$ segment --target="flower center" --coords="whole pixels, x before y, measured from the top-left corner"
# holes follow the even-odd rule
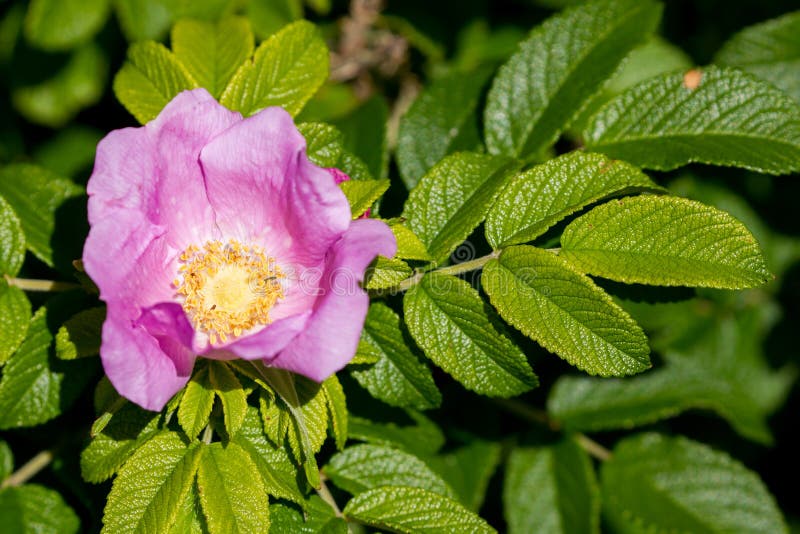
[[[230,240],[227,244],[217,241],[206,242],[201,248],[191,244],[179,257],[182,278],[176,278],[173,283],[178,293],[183,296],[183,307],[195,328],[208,334],[211,344],[215,344],[218,338],[225,343],[229,335],[240,336],[245,330],[270,323],[269,311],[283,294],[279,279],[285,276],[275,264],[274,258],[267,257],[260,247],[242,244],[235,240]]]

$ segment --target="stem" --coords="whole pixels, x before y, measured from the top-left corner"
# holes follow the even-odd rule
[[[40,452],[32,458],[20,468],[9,476],[6,480],[2,482],[1,488],[18,486],[26,482],[51,463],[54,457],[53,451],[49,450],[45,450]]]
[[[327,487],[326,483],[327,477],[321,471],[319,475],[320,481],[320,487],[315,489],[320,498],[328,504],[334,510],[336,517],[343,517],[343,515],[335,500],[333,496]]]
[[[6,276],[5,279],[10,286],[14,286],[27,291],[56,292],[66,291],[80,287],[79,285],[67,282],[63,282],[47,280],[43,280],[19,278],[14,278]]]
[[[575,436],[578,443],[584,450],[592,456],[601,461],[607,461],[611,458],[612,454],[610,451],[598,443],[582,433],[576,433]]]
[[[205,427],[202,438],[202,441],[207,444],[210,444],[212,440],[213,434],[213,430],[210,424]]]
[[[498,257],[503,249],[498,249],[487,255],[475,259],[425,272],[418,272],[394,286],[372,292],[373,295],[377,295],[394,294],[403,292],[418,284],[428,272],[453,275],[461,274],[482,268],[489,261]]]

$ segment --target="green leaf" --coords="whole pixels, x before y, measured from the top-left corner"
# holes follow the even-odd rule
[[[600,496],[593,466],[586,452],[571,439],[564,439],[559,442],[548,446],[515,448],[509,457],[503,491],[504,514],[511,534],[537,532],[567,533],[580,532],[599,532],[600,514]]]
[[[552,17],[533,30],[528,38],[520,44],[519,49],[498,72],[489,93],[484,116],[486,143],[490,153],[529,159],[554,143],[563,129],[614,72],[628,53],[652,33],[660,21],[661,5],[651,0],[597,0],[565,11]]]
[[[130,532],[165,532],[175,523],[182,504],[191,490],[201,456],[201,450],[197,443],[187,446],[177,433],[164,431],[149,440],[137,450],[120,471],[109,494],[103,517],[104,533],[122,534]]]
[[[5,364],[23,342],[29,327],[31,316],[31,305],[23,291],[16,287],[9,286],[5,279],[0,278],[0,330],[2,334],[0,338],[0,365]]]
[[[411,192],[405,206],[403,214],[407,225],[420,239],[437,263],[443,262],[449,255],[483,220],[497,193],[509,179],[515,164],[504,158],[475,153],[456,153],[445,158],[431,169]]]
[[[492,72],[488,67],[472,72],[464,72],[456,71],[436,79],[422,91],[400,121],[396,153],[398,167],[403,180],[409,190],[413,188],[421,177],[435,164],[448,154],[461,150],[473,150],[480,146],[480,135],[478,129],[477,109],[485,83]]]
[[[397,244],[396,258],[400,258],[408,260],[431,261],[432,259],[425,246],[415,234],[403,224],[395,223],[391,223],[390,227],[395,237]]]
[[[24,261],[25,255],[25,237],[21,223],[13,209],[5,199],[0,194],[0,276],[4,276],[14,277],[19,271]]]
[[[367,211],[385,192],[388,188],[390,184],[389,179],[383,179],[379,180],[351,180],[343,182],[339,184],[344,193],[347,198],[350,205],[353,219],[357,219]]]
[[[305,511],[278,501],[270,505],[270,517],[271,521],[270,534],[348,534],[348,526],[341,517],[336,517],[334,510],[317,495],[311,495],[307,501]]]
[[[532,241],[562,219],[603,198],[641,190],[658,191],[662,189],[638,169],[624,162],[611,160],[599,154],[591,154],[575,151],[548,161],[514,177],[499,194],[486,218],[486,236],[490,244],[495,248]]]
[[[70,318],[59,329],[55,339],[56,356],[61,359],[68,360],[98,355],[101,343],[102,326],[106,316],[106,307],[97,307],[82,311]]]
[[[321,384],[324,391],[329,412],[330,424],[335,441],[337,449],[342,450],[348,437],[348,415],[345,395],[341,385],[336,375],[332,375]]]
[[[800,102],[800,45],[797,36],[800,31],[800,10],[743,29],[726,42],[714,58],[714,63],[724,66],[737,67],[770,82],[790,95]]]
[[[430,359],[468,389],[484,395],[496,397],[512,397],[536,387],[538,382],[523,353],[502,330],[496,317],[489,315],[490,309],[475,290],[465,281],[449,275],[431,273],[422,278],[421,282],[406,293],[403,301],[405,321],[412,336]]]
[[[302,18],[303,13],[301,0],[256,0],[246,2],[246,13],[259,40],[266,39],[285,26],[292,22]]]
[[[501,448],[500,444],[480,440],[476,440],[466,445],[447,453],[426,459],[426,463],[443,478],[446,483],[454,490],[458,497],[459,501],[472,511],[477,512],[482,506],[489,482],[501,459]]]
[[[240,382],[227,364],[221,361],[211,360],[208,366],[208,377],[215,394],[220,398],[223,408],[225,426],[229,436],[234,436],[243,423],[247,409],[247,396]]]
[[[269,498],[261,478],[252,476],[257,467],[246,452],[235,443],[229,443],[224,447],[218,442],[203,447],[197,473],[197,479],[201,504],[210,533],[244,533],[265,532],[269,531]]]
[[[102,131],[81,125],[72,125],[56,133],[54,137],[37,147],[33,153],[33,159],[40,166],[59,175],[73,178],[81,172],[90,170],[94,161],[98,142],[102,139],[103,135]]]
[[[196,484],[193,484],[186,496],[178,511],[174,522],[167,534],[206,534],[208,529],[205,523],[199,500],[199,492]]]
[[[677,285],[737,289],[760,286],[772,277],[756,240],[743,224],[724,212],[697,202],[676,197],[645,195],[615,200],[595,208],[568,225],[562,235],[560,256],[583,272],[627,283],[637,283],[672,286]]]
[[[186,387],[180,402],[177,414],[179,424],[190,440],[194,440],[209,422],[209,418],[213,407],[215,395],[214,389],[209,380],[209,367],[204,367],[193,375]]]
[[[411,276],[413,272],[410,266],[403,260],[396,258],[387,258],[379,255],[368,268],[365,274],[365,282],[364,287],[369,290],[376,290],[392,288],[407,278]]]
[[[39,167],[28,164],[13,164],[0,169],[0,193],[13,209],[20,221],[25,237],[27,248],[37,257],[48,265],[53,267],[53,250],[51,244],[55,228],[56,211],[69,199],[78,196],[82,193],[82,188],[69,181]]]
[[[6,441],[0,440],[0,486],[10,474],[11,475],[14,469],[14,458],[11,450]]]
[[[427,532],[434,533],[456,532],[489,533],[496,532],[483,519],[466,509],[454,500],[423,489],[407,487],[384,486],[361,493],[349,501],[343,511],[346,517],[371,526],[407,533]]]
[[[3,368],[3,375],[0,381],[0,429],[14,428],[32,426],[43,423],[61,414],[75,398],[91,376],[87,367],[78,365],[78,362],[62,362],[50,357],[50,349],[54,335],[48,328],[48,310],[42,306],[31,319],[25,340]]]
[[[403,421],[393,421],[380,423],[351,415],[349,419],[350,425],[349,438],[400,448],[421,457],[434,454],[444,445],[445,438],[441,430],[429,419],[419,412],[409,410],[405,412],[408,417]]]
[[[26,484],[21,486],[5,488],[0,491],[0,515],[3,519],[3,528],[5,532],[14,533],[47,533],[74,534],[80,531],[80,520],[71,507],[66,504],[60,494],[53,490],[36,484]]]
[[[147,41],[132,44],[128,49],[127,60],[114,79],[113,88],[115,95],[127,110],[143,125],[155,118],[169,101],[182,91],[199,87],[197,82],[171,51],[159,43]]]
[[[25,20],[25,36],[30,43],[39,48],[50,51],[57,51],[69,49],[87,41],[100,30],[108,17],[110,6],[110,0],[31,0]]]
[[[359,352],[367,352],[377,358],[377,363],[363,369],[352,369],[352,376],[376,398],[393,406],[414,408],[424,410],[438,407],[441,402],[441,395],[434,381],[429,368],[417,355],[412,352],[401,328],[400,319],[389,307],[381,303],[373,303],[369,308],[359,346]]]
[[[259,410],[262,420],[265,435],[276,447],[282,445],[288,429],[289,421],[289,414],[287,409],[276,399],[275,395],[271,390],[265,389],[261,389],[259,393]]]
[[[126,404],[113,415],[107,425],[98,433],[81,454],[81,473],[84,480],[94,483],[99,483],[109,478],[119,471],[132,454],[136,451],[158,432],[158,415],[140,408],[131,404]]]
[[[324,468],[325,474],[340,488],[354,495],[375,488],[386,486],[404,486],[424,489],[451,498],[456,498],[453,490],[419,458],[406,452],[385,446],[363,444],[349,447],[342,452],[335,454]]]
[[[151,40],[161,40],[169,29],[173,15],[169,5],[163,0],[114,0],[115,11],[123,33],[129,42]]]
[[[339,162],[343,151],[342,142],[342,134],[334,127],[324,123],[302,123],[297,126],[301,134],[305,137],[307,144],[306,150],[309,160],[313,163],[321,167],[327,168],[336,167]]]
[[[771,532],[784,534],[788,530],[773,498],[757,475],[723,452],[716,451],[705,445],[682,437],[669,437],[652,433],[635,436],[622,441],[614,449],[612,458],[603,464],[601,473],[604,514],[614,532],[674,531],[706,533],[736,532],[741,533]]]
[[[498,258],[489,262],[485,267],[481,278],[484,289],[503,318],[531,338],[577,367],[591,374],[606,376],[623,376],[638,373],[650,367],[647,339],[641,329],[630,316],[612,301],[610,297],[587,277],[572,270],[564,260],[547,251],[523,245],[506,248]]]
[[[237,70],[221,97],[220,102],[230,109],[241,112],[247,116],[269,106],[281,106],[294,116],[298,113],[328,77],[328,50],[313,24],[305,21],[299,21],[290,24],[261,44],[256,51],[252,61],[248,61]]]
[[[388,158],[387,124],[389,117],[389,109],[383,97],[375,95],[344,117],[333,121],[342,134],[344,148],[364,162],[372,176],[381,179],[388,178]]]
[[[770,174],[786,174],[800,169],[800,104],[768,83],[737,70],[709,67],[701,70],[659,76],[636,86],[607,103],[593,118],[583,135],[588,148],[645,168],[671,170],[691,162],[740,167]]]
[[[248,20],[240,17],[226,17],[215,24],[191,19],[178,21],[173,27],[171,36],[172,46],[175,56],[197,82],[199,86],[204,87],[217,99],[237,69],[253,54],[254,38]]]

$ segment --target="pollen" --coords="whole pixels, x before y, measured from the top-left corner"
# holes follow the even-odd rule
[[[230,336],[237,337],[252,328],[270,323],[269,311],[283,295],[280,279],[284,276],[272,257],[267,256],[260,247],[242,244],[234,239],[226,243],[211,240],[200,247],[190,244],[179,257],[179,276],[173,283],[179,296],[183,299],[182,305],[195,328],[207,334],[212,345],[218,341],[227,342]]]

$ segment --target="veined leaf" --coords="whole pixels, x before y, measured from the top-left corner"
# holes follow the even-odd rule
[[[797,38],[800,27],[800,11],[796,11],[765,22],[748,27],[735,35],[725,43],[714,59],[715,64],[740,68],[758,77],[768,81],[800,101],[800,43]]]
[[[399,170],[403,180],[409,190],[413,189],[417,182],[433,165],[452,152],[460,150],[474,150],[481,144],[476,113],[482,89],[492,71],[488,67],[472,72],[454,72],[435,80],[422,91],[400,121],[396,153]]]
[[[355,495],[370,489],[385,486],[400,486],[420,488],[451,498],[455,497],[453,490],[420,459],[413,455],[398,449],[377,445],[363,444],[349,447],[342,452],[335,454],[324,468],[324,472],[337,486]]]
[[[477,513],[482,506],[490,479],[494,473],[501,459],[501,445],[497,443],[479,440],[475,440],[468,444],[447,453],[424,459],[426,463],[443,478],[446,483],[454,490],[458,497],[459,501],[469,509]]]
[[[56,210],[66,201],[81,194],[84,190],[73,183],[39,167],[28,164],[13,164],[0,169],[0,193],[13,209],[20,221],[28,250],[48,265],[53,266],[53,251],[51,243],[55,227]]]
[[[698,202],[676,197],[646,195],[615,200],[595,208],[568,225],[562,235],[560,256],[583,272],[623,282],[670,286],[679,285],[736,289],[759,286],[771,278],[761,251],[754,237],[741,223],[726,213]]]
[[[268,531],[270,523],[269,518],[269,498],[261,478],[251,474],[258,469],[247,453],[235,443],[229,443],[224,447],[218,442],[203,446],[197,472],[197,479],[200,501],[210,532],[219,533],[242,534]]]
[[[707,533],[737,532],[742,533],[758,533],[765,532],[784,533],[788,530],[773,498],[757,475],[726,454],[682,437],[669,437],[652,433],[632,437],[622,441],[615,447],[612,458],[603,464],[601,473],[604,515],[615,532],[672,531]]]
[[[651,169],[671,170],[691,162],[740,167],[770,174],[786,174],[800,169],[800,104],[770,84],[738,70],[709,67],[683,73],[663,75],[642,83],[616,97],[599,110],[583,134],[587,148]]]
[[[0,194],[0,276],[5,275],[13,277],[18,273],[24,261],[25,251],[25,238],[20,220],[9,203]]]
[[[398,223],[393,223],[390,227],[395,237],[397,244],[397,250],[396,257],[408,260],[427,261],[431,261],[432,259],[425,246],[417,236],[409,229],[405,225]]]
[[[490,316],[486,304],[468,283],[456,277],[432,273],[423,277],[420,283],[407,292],[404,298],[404,315],[409,331],[428,357],[467,388],[483,395],[502,397],[515,396],[536,386],[538,382],[523,353],[500,329],[497,319]]]
[[[79,312],[66,321],[59,329],[55,338],[55,351],[58,358],[68,360],[98,355],[101,343],[102,326],[106,316],[106,307],[97,307]]]
[[[123,534],[130,532],[167,532],[175,521],[183,503],[193,484],[201,454],[198,444],[187,446],[176,432],[163,431],[140,447],[124,466],[115,480],[106,505],[103,520],[103,533]]]
[[[247,409],[247,403],[246,394],[241,384],[228,365],[220,361],[213,360],[209,362],[208,371],[209,382],[213,388],[215,393],[221,400],[223,407],[225,425],[229,436],[234,436],[243,423]]]
[[[26,484],[21,486],[0,489],[0,515],[3,519],[3,530],[10,533],[46,533],[55,532],[66,534],[74,534],[80,531],[80,520],[71,507],[66,504],[59,493],[51,489],[35,484]]]
[[[392,486],[383,486],[359,494],[349,501],[343,511],[345,516],[368,525],[405,533],[429,532],[433,533],[456,532],[490,533],[497,532],[481,518],[450,498],[419,488]]]
[[[307,145],[306,149],[309,160],[318,166],[326,168],[336,167],[340,159],[343,150],[342,143],[342,133],[334,127],[328,124],[315,122],[297,124],[298,129],[306,140]]]
[[[387,305],[380,303],[372,303],[369,308],[359,346],[359,352],[365,351],[375,355],[377,363],[364,369],[352,370],[353,377],[376,398],[394,406],[427,409],[438,407],[441,402],[441,395],[434,382],[429,368],[411,351],[401,329],[399,317]]]
[[[281,106],[294,116],[298,113],[328,77],[328,50],[314,25],[306,21],[298,21],[286,26],[261,44],[256,51],[252,61],[247,62],[239,68],[222,94],[220,102],[230,109],[242,112],[246,117],[268,106]]]
[[[503,495],[504,511],[510,534],[525,534],[534,532],[569,533],[580,532],[599,533],[600,493],[592,464],[586,452],[571,439],[567,438],[555,444],[538,447],[518,447],[512,451],[507,464]]]
[[[341,385],[336,375],[332,375],[321,384],[324,391],[329,414],[330,427],[338,450],[344,449],[348,436],[348,415],[345,395]]]
[[[435,454],[444,444],[445,438],[438,426],[421,413],[410,410],[405,410],[410,421],[393,421],[380,423],[350,415],[350,438],[363,441],[400,448],[420,457]]]
[[[379,255],[368,268],[365,274],[365,281],[364,288],[371,290],[375,290],[392,288],[407,278],[411,276],[413,272],[410,266],[403,260],[396,258],[387,258]]]
[[[114,78],[113,87],[114,93],[123,105],[141,124],[145,124],[157,116],[167,103],[181,91],[198,87],[198,83],[178,60],[175,55],[161,44],[151,41],[133,43],[128,50],[128,59]]]
[[[22,289],[8,285],[5,279],[0,277],[0,366],[6,363],[24,341],[31,321],[31,305]]]
[[[383,195],[390,185],[389,179],[382,179],[380,180],[351,180],[340,183],[340,186],[348,200],[351,208],[352,216],[354,219],[358,218],[366,212],[375,202],[379,198]]]
[[[658,191],[662,189],[638,169],[624,162],[609,159],[604,156],[575,151],[558,157],[512,178],[500,194],[487,215],[486,224],[486,238],[494,248],[531,241],[565,217],[603,198],[640,190]]]
[[[240,17],[227,17],[214,24],[190,19],[178,21],[173,27],[171,36],[172,46],[175,56],[199,85],[206,88],[213,97],[218,98],[236,71],[252,54],[254,46],[254,38],[248,20]]]
[[[497,193],[508,180],[516,165],[505,158],[465,152],[450,155],[433,167],[420,181],[410,194],[402,214],[407,220],[406,224],[420,239],[437,263],[443,262],[449,255],[474,229],[483,220]]]
[[[588,100],[614,72],[628,53],[652,33],[660,20],[661,5],[651,0],[597,0],[567,10],[552,17],[534,29],[518,50],[499,71],[490,90],[484,114],[486,143],[490,153],[528,159],[554,143],[560,133]]]
[[[342,518],[336,516],[333,509],[317,495],[313,494],[307,500],[305,509],[294,507],[281,502],[276,502],[270,505],[270,517],[271,523],[270,534],[348,534],[348,526]]]
[[[110,0],[32,0],[28,9],[25,21],[25,36],[34,46],[51,51],[57,51],[69,49],[90,39],[103,25],[108,17],[110,6]]]
[[[650,367],[647,339],[641,329],[629,315],[612,301],[610,297],[588,278],[572,270],[565,261],[547,251],[524,245],[506,248],[498,258],[487,263],[481,278],[484,289],[503,318],[531,338],[577,367],[591,374],[606,376],[623,376],[638,373]]]
[[[205,366],[192,376],[186,387],[180,402],[177,414],[179,424],[190,440],[194,440],[207,424],[213,407],[215,396],[214,389],[209,380],[209,368]]]

